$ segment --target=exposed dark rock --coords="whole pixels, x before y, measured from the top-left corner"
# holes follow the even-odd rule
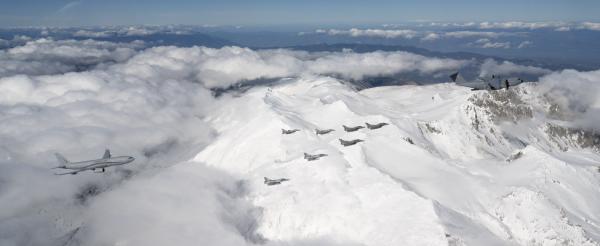
[[[568,150],[569,147],[584,148],[590,148],[596,152],[600,152],[600,134],[592,130],[588,130],[573,128],[547,123],[545,128],[545,132],[552,141],[557,144],[560,149],[564,151]]]
[[[533,116],[532,108],[521,99],[520,93],[524,93],[524,89],[517,87],[516,88],[509,90],[486,91],[485,93],[477,93],[468,99],[476,106],[482,109],[490,118],[495,123],[499,123],[505,121],[517,122],[524,119],[531,119]],[[474,127],[479,128],[479,120],[477,116],[474,123]]]

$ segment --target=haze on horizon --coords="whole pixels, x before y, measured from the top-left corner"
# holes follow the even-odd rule
[[[0,9],[0,27],[45,26],[86,26],[109,25],[157,25],[176,24],[199,25],[291,25],[358,24],[391,23],[419,21],[599,21],[600,2],[591,0],[572,1],[564,0],[535,0],[525,2],[516,0],[496,1],[476,1],[470,0],[450,1],[436,0],[414,1],[401,1],[379,0],[366,2],[354,0],[348,1],[337,0],[329,1],[283,1],[269,0],[251,1],[231,0],[215,2],[183,0],[167,1],[150,0],[142,3],[131,0],[109,0],[105,1],[83,0],[72,1],[66,0],[26,0],[22,1],[6,1]]]

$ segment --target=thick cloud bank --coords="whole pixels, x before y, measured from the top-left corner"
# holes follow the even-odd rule
[[[0,50],[0,77],[22,74],[31,75],[40,75],[62,73],[74,71],[80,71],[92,68],[99,65],[112,64],[122,62],[136,54],[136,50],[142,47],[143,43],[139,42],[127,43],[117,43],[88,40],[81,41],[69,40],[61,40],[57,41],[50,39],[38,39],[40,40],[30,41],[21,46],[19,46],[5,50]]]
[[[600,126],[598,123],[600,120],[600,70],[585,72],[580,72],[573,70],[566,70],[560,72],[552,73],[544,77],[540,78],[540,93],[544,95],[557,106],[557,108],[566,119],[572,121],[573,127],[589,129],[596,131],[600,131]]]
[[[203,110],[209,109],[213,99],[209,91],[200,84],[187,80],[154,76],[151,70],[144,74],[139,71],[135,74],[125,72],[123,63],[87,71],[52,75],[34,76],[39,73],[56,73],[57,71],[37,71],[35,66],[28,69],[32,75],[22,74],[0,78],[0,191],[0,203],[3,211],[0,215],[0,245],[48,245],[68,231],[85,226],[82,217],[94,196],[119,186],[121,181],[143,169],[169,166],[185,159],[199,151],[211,138],[213,132],[202,122]],[[131,155],[136,157],[136,162],[123,169],[118,168],[113,172],[102,175],[84,173],[71,177],[55,176],[50,168],[58,165],[52,154],[59,151],[73,161],[100,158],[104,148],[111,148],[114,155]],[[34,49],[38,45],[29,44],[11,50],[7,53],[46,63],[68,64],[84,62],[89,57],[110,57],[110,51],[88,49],[87,43],[83,42],[76,48],[52,45],[45,49]],[[119,209],[125,201],[120,201],[112,206]],[[104,45],[112,47],[116,44],[107,43]]]
[[[416,72],[429,74],[440,71],[456,70],[463,66],[467,65],[470,61],[426,57],[406,52],[379,52],[364,53],[342,52],[330,52],[312,53],[280,49],[255,51],[247,48],[233,47],[226,47],[219,49],[196,47],[185,49],[175,49],[171,47],[157,47],[149,50],[135,57],[126,63],[123,68],[126,73],[137,74],[146,74],[150,71],[166,67],[170,70],[152,73],[152,76],[169,76],[194,79],[209,88],[226,87],[241,81],[260,79],[310,75],[333,75],[348,79],[360,79],[370,76],[392,75],[407,72]],[[162,59],[151,59],[155,57],[162,57]]]

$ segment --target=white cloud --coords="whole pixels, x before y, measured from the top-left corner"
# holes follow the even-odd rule
[[[141,43],[137,42],[127,43],[117,43],[88,40],[79,41],[71,40],[65,40],[55,41],[51,39],[39,39],[34,41],[30,41],[21,46],[16,47],[0,51],[0,77],[21,74],[36,75],[62,73],[86,69],[103,64],[107,64],[125,61],[135,54],[135,50],[143,47]],[[29,40],[23,37],[14,39],[25,40]]]
[[[368,76],[388,75],[405,72],[417,71],[423,73],[431,73],[443,70],[455,70],[469,63],[468,61],[455,60],[451,59],[431,58],[406,52],[382,52],[363,53],[346,53],[342,54],[338,53],[329,54],[318,58],[314,60],[306,62],[307,70],[318,74],[339,74],[344,78],[359,79]]]
[[[113,35],[113,33],[106,31],[96,31],[82,30],[78,30],[72,35],[76,37],[81,37],[98,38],[109,37]]]
[[[492,59],[487,59],[481,66],[480,72],[480,76],[487,76],[492,74],[499,75],[529,74],[534,75],[544,75],[553,72],[550,70],[537,67],[520,65],[508,61],[504,61],[500,63]]]
[[[246,187],[241,183],[236,183],[234,178],[223,173],[206,167],[200,163],[183,163],[166,170],[154,176],[137,178],[116,190],[98,198],[85,213],[86,219],[85,229],[92,232],[82,239],[84,245],[117,245],[125,242],[130,245],[194,245],[200,243],[206,245],[249,245],[262,242],[260,236],[255,232],[261,212],[244,199]]]
[[[440,39],[442,37],[439,34],[435,33],[430,33],[426,34],[423,38],[420,39],[423,41],[432,41]]]
[[[482,38],[477,40],[476,39],[475,43],[482,44],[490,42],[491,40],[487,38]]]
[[[490,39],[486,38],[482,38],[477,40],[474,42],[466,44],[469,46],[481,48],[495,48],[493,49],[500,48],[507,49],[511,47],[511,43],[509,42],[492,42]]]
[[[567,23],[563,22],[533,22],[511,21],[506,22],[483,22],[479,23],[479,28],[484,29],[530,29],[530,30],[546,28],[557,28],[562,27],[568,25]]]
[[[552,28],[556,31],[569,31],[573,29],[582,29],[594,31],[600,31],[600,23],[594,22],[583,22],[579,23],[571,22],[572,23],[564,22],[526,22],[513,21],[509,22],[483,22],[478,26],[482,29],[528,29],[532,30],[537,29]]]
[[[457,28],[461,27],[466,28],[491,29],[521,30],[528,30],[551,29],[557,31],[569,31],[578,29],[583,30],[600,31],[600,23],[594,22],[565,22],[561,21],[539,22],[508,21],[504,22],[466,22],[462,23],[454,22],[433,22],[428,24],[427,26],[447,28]],[[422,24],[417,26],[423,26]]]
[[[352,28],[348,30],[344,30],[332,29],[326,30],[320,29],[316,30],[316,33],[325,33],[329,35],[343,35],[355,37],[371,37],[392,38],[402,38],[411,39],[417,36],[418,32],[413,30],[405,29],[398,30],[398,29],[393,30],[387,29],[364,29]]]
[[[446,32],[442,31],[438,32],[432,32],[418,31],[407,29],[361,29],[353,28],[348,30],[330,29],[318,29],[313,33],[321,34],[325,34],[333,36],[337,35],[341,35],[353,37],[369,37],[392,38],[400,38],[411,39],[420,37],[421,41],[434,41],[443,38],[487,38],[494,39],[502,37],[525,35],[522,33],[500,32],[484,31],[452,31]],[[306,35],[307,33],[302,32],[297,35]]]
[[[507,49],[511,47],[511,46],[510,42],[487,42],[489,43],[485,43],[480,47],[485,48],[500,48]]]
[[[447,32],[443,34],[445,37],[456,38],[472,38],[476,37],[491,38],[496,38],[504,36],[512,36],[517,35],[513,33],[497,32],[491,32],[471,31],[454,31],[452,32]]]
[[[520,48],[518,49],[529,47],[533,45],[533,42],[529,41],[524,41],[520,43],[517,48]]]
[[[442,70],[454,69],[466,65],[467,61],[426,57],[406,52],[373,52],[369,53],[337,52],[328,52],[312,53],[279,49],[280,50],[263,50],[255,51],[247,48],[231,47],[226,47],[219,49],[200,47],[185,49],[173,49],[166,46],[150,49],[128,61],[123,67],[128,74],[148,74],[148,76],[158,76],[173,73],[172,76],[185,77],[194,77],[208,88],[226,87],[244,80],[252,80],[264,78],[274,78],[305,75],[306,74],[317,75],[321,74],[334,75],[344,78],[361,79],[368,76],[387,75],[405,72],[412,72],[431,73]],[[175,71],[163,71],[164,67],[176,69]],[[152,57],[163,57],[164,59],[157,60]]]
[[[160,33],[165,34],[185,35],[193,33],[197,27],[187,26],[143,26],[127,26],[105,27],[100,28],[80,29],[71,34],[75,37],[102,38],[117,36],[118,37],[141,36],[146,36]],[[209,28],[210,26],[204,24],[203,28]]]
[[[0,182],[2,186],[0,192],[0,245],[40,245],[49,244],[67,231],[86,224],[82,214],[93,218],[93,214],[82,213],[86,208],[79,197],[88,195],[87,186],[99,190],[108,190],[130,174],[123,171],[100,176],[82,174],[75,177],[55,177],[49,168],[57,165],[51,153],[60,151],[72,160],[92,159],[100,156],[104,148],[111,148],[114,154],[126,154],[136,156],[136,162],[128,166],[129,170],[141,170],[156,166],[169,166],[193,154],[211,139],[212,132],[202,121],[203,110],[209,109],[213,100],[210,92],[201,85],[190,80],[168,78],[161,76],[142,78],[136,75],[123,73],[120,64],[112,67],[104,67],[85,72],[40,76],[22,75],[0,77]],[[32,57],[48,57],[55,56],[73,59],[88,52],[72,48],[59,48],[60,54],[30,47],[17,52]],[[119,200],[113,207],[123,207],[123,200]],[[154,188],[146,187],[144,191],[152,193]],[[29,71],[35,74],[40,71]]]
[[[474,22],[465,22],[461,23],[457,22],[432,22],[428,24],[430,25],[428,26],[439,27],[472,27],[478,24]]]
[[[598,123],[600,120],[600,70],[585,72],[581,72],[573,70],[566,70],[558,72],[552,73],[540,78],[539,92],[553,103],[557,104],[564,113],[574,118],[569,120],[576,127],[580,127],[597,131],[599,130]]]
[[[124,36],[145,36],[154,34],[158,32],[158,30],[156,30],[144,27],[135,26],[131,26],[129,27],[125,27],[120,30],[119,29],[119,34],[123,35]]]
[[[600,23],[594,22],[583,22],[576,28],[581,29],[583,29],[595,31],[600,31]]]
[[[31,41],[31,37],[23,35],[16,35],[12,37],[14,38],[8,40],[0,38],[0,49],[12,47],[25,44],[26,42]]]

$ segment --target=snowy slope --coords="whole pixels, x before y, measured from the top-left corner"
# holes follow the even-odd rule
[[[548,131],[551,121],[546,110],[551,103],[532,92],[536,85],[525,84],[510,91],[476,92],[450,84],[422,86],[378,87],[357,92],[334,78],[319,77],[315,78],[285,79],[277,86],[255,88],[230,100],[225,100],[205,119],[218,133],[218,137],[192,160],[223,170],[248,181],[250,186],[247,199],[261,210],[257,232],[270,242],[326,237],[369,245],[597,245],[600,238],[600,175],[597,168],[600,157],[586,141],[589,134],[571,134],[570,130],[556,126],[560,130]],[[364,125],[365,122],[373,123],[384,122],[391,124],[376,130],[362,129],[356,132],[344,132],[341,125]],[[262,177],[292,179],[278,186],[265,186]],[[314,154],[324,153],[329,155],[311,163],[303,159],[303,152]],[[358,138],[366,141],[346,148],[339,144],[338,138],[348,140]],[[315,135],[314,128],[336,130],[328,135]],[[296,128],[302,131],[289,135],[281,134],[281,128],[289,129]]]

